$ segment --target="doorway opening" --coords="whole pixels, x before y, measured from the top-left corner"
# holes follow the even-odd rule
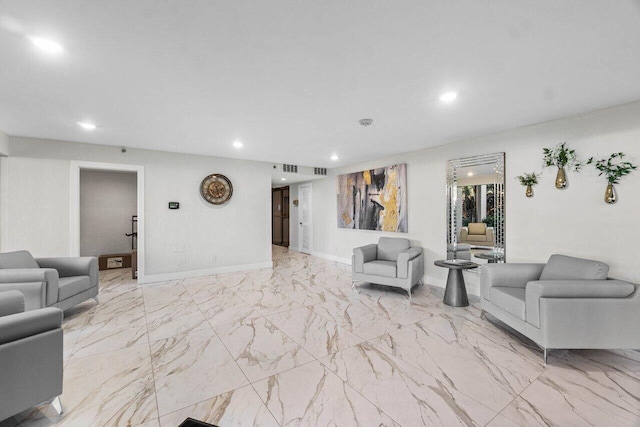
[[[285,247],[289,247],[290,243],[290,216],[289,218],[290,209],[289,205],[290,201],[290,190],[289,186],[284,186],[285,187],[272,188],[272,244]]]
[[[137,173],[128,171],[121,172],[83,169],[80,173],[80,256],[90,256],[97,257],[100,271],[115,269],[131,269],[131,275],[133,279],[137,278]]]
[[[131,269],[128,275],[142,284],[144,275],[144,170],[143,166],[85,162],[72,162],[71,169],[70,256],[98,256],[100,270]]]

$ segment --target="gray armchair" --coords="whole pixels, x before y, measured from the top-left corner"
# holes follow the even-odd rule
[[[640,295],[639,286],[628,282],[606,278],[610,267],[600,262],[553,254],[546,264],[489,264],[481,266],[481,301],[482,309],[529,338],[544,349],[544,363],[549,349],[640,349],[640,334],[635,326],[640,325]]]
[[[63,379],[63,350],[62,311],[57,308],[47,308],[24,312],[24,297],[19,291],[7,291],[0,294],[0,421],[40,404],[52,400],[55,408],[61,415],[62,409],[58,396],[62,395]]]
[[[361,281],[401,288],[407,291],[410,299],[412,286],[418,282],[423,283],[424,269],[423,251],[421,247],[410,247],[409,239],[399,238],[391,238],[381,237],[377,245],[372,244],[354,249],[352,259],[352,286],[355,290],[356,281]]]
[[[47,307],[55,307],[66,310],[90,298],[97,300],[99,288],[98,279],[98,267],[97,258],[93,257],[61,258],[43,258],[35,259],[27,250],[0,254],[0,291],[17,290],[23,294],[25,299],[25,307],[26,311]]]

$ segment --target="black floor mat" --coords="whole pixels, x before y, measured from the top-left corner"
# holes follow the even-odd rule
[[[187,418],[186,420],[179,425],[179,427],[217,427],[217,426],[190,418]]]

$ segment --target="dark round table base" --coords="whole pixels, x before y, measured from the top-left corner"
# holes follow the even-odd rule
[[[462,270],[458,269],[449,269],[444,298],[443,302],[447,305],[457,307],[464,307],[469,306],[468,298]]]

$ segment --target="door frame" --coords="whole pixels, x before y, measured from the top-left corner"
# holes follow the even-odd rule
[[[138,272],[137,279],[138,283],[144,283],[145,267],[145,229],[144,202],[145,198],[144,191],[144,166],[127,164],[121,164],[81,161],[71,161],[70,170],[70,220],[69,255],[72,257],[80,257],[80,170],[95,170],[117,172],[136,172],[137,176],[137,211],[138,219],[137,228]]]
[[[312,254],[313,250],[313,222],[312,199],[312,183],[307,183],[298,185],[298,199],[301,199],[301,188],[309,188],[309,222],[309,252],[303,252],[303,238],[302,221],[303,217],[302,213],[303,205],[302,200],[299,204],[300,208],[299,217],[299,225],[300,227],[298,239],[298,247],[300,252],[305,253]]]

